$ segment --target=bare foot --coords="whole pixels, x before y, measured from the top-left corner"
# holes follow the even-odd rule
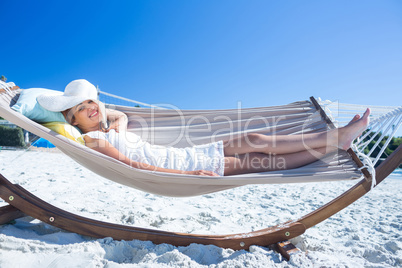
[[[346,126],[339,129],[339,142],[338,147],[341,149],[345,150],[349,149],[352,143],[356,138],[360,136],[362,132],[366,129],[369,123],[369,116],[371,111],[368,107],[361,119],[359,115],[356,115]]]
[[[348,126],[354,122],[355,122],[361,118],[359,114],[356,114],[348,124],[344,126]],[[358,133],[358,137],[361,136],[362,132],[359,134]]]

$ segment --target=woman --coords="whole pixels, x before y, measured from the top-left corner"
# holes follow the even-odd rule
[[[135,168],[163,172],[183,174],[211,176],[218,176],[296,168],[314,162],[322,156],[339,148],[345,150],[349,148],[354,139],[358,137],[366,128],[369,122],[370,109],[367,109],[363,116],[356,115],[350,123],[344,127],[323,132],[299,135],[286,135],[268,136],[256,133],[246,134],[239,138],[186,148],[177,148],[157,146],[142,141],[140,137],[132,133],[125,132],[127,125],[127,117],[121,112],[110,110],[103,111],[102,106],[96,99],[96,88],[85,80],[77,80],[70,83],[62,96],[42,96],[37,99],[43,107],[53,111],[61,111],[68,122],[81,129],[87,146],[93,149],[123,162]],[[111,123],[107,129],[104,123],[105,119],[104,113]]]

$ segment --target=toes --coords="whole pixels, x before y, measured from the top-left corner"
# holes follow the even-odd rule
[[[351,121],[352,122],[354,122],[360,119],[360,115],[358,114],[356,114]]]
[[[363,115],[363,117],[367,117],[366,118],[370,115],[371,111],[370,108],[367,108]]]
[[[360,119],[360,115],[358,114],[356,114],[348,124],[349,125],[354,122],[358,121]]]

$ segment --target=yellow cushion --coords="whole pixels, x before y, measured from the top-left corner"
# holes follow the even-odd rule
[[[66,137],[83,145],[85,145],[85,142],[82,136],[82,135],[76,128],[69,124],[64,122],[50,122],[46,123],[43,123],[42,125],[56,132],[57,133]]]

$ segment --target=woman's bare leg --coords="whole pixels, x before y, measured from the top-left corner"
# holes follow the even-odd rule
[[[323,147],[310,151],[304,151],[282,155],[259,153],[250,153],[239,155],[236,157],[231,156],[229,157],[225,157],[225,163],[224,176],[248,173],[264,172],[268,171],[292,169],[306,165],[316,161],[321,158],[326,154],[339,149],[335,147]]]
[[[251,133],[244,136],[243,137],[226,142],[224,151],[227,156],[238,154],[243,154],[255,152],[255,153],[274,154],[282,155],[283,154],[287,154],[304,151],[310,149],[325,147],[329,144],[334,144],[337,139],[338,130],[334,129],[329,131],[317,133],[294,135],[276,135],[268,136],[256,133]]]
[[[362,118],[355,116],[353,120],[347,125],[344,127],[327,131],[316,133],[293,135],[278,135],[268,136],[255,133],[251,133],[237,139],[235,139],[225,142],[225,146],[224,150],[225,156],[232,156],[238,154],[254,153],[275,154],[281,155],[284,154],[289,154],[307,150],[331,146],[337,147],[345,150],[349,148],[354,139],[358,137],[361,132],[365,130],[369,122],[370,109],[367,109]]]

